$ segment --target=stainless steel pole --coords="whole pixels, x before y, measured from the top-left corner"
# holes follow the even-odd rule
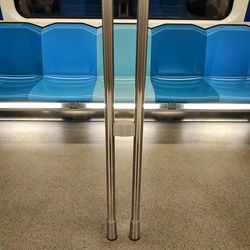
[[[146,77],[147,52],[148,30],[149,0],[138,0],[137,13],[137,43],[136,66],[136,95],[135,100],[136,104],[135,117],[135,128],[133,166],[132,194],[132,207],[131,212],[130,233],[129,237],[133,240],[139,240],[140,236],[140,207],[141,185],[142,154],[143,142],[143,135],[144,113],[144,97]]]
[[[116,240],[117,238],[116,214],[115,209],[115,139],[113,129],[114,122],[115,118],[114,111],[114,59],[113,36],[113,0],[102,0],[102,10],[103,32],[103,39],[104,61],[104,72],[105,94],[105,120],[106,142],[106,151],[107,191],[107,238],[110,240]]]

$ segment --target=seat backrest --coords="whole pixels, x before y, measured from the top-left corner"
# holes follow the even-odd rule
[[[136,64],[136,25],[129,24],[127,25],[117,24],[114,28],[114,50],[115,72],[115,76],[122,77],[126,76],[133,77],[135,76]],[[98,57],[98,75],[103,75],[103,55],[102,32],[101,27],[98,31],[98,39],[97,43]],[[147,55],[148,53],[147,64],[147,75],[150,75],[151,51],[151,31],[149,30],[148,46],[148,50]]]
[[[71,76],[92,75],[96,75],[97,71],[96,28],[81,24],[54,24],[43,29],[42,34],[43,67],[44,74],[51,75],[66,75]]]
[[[40,28],[30,24],[19,24],[0,23],[0,75],[42,75],[42,62],[41,49]]]
[[[250,28],[246,26],[218,26],[208,30],[207,45],[206,62],[206,66],[205,75],[213,77],[244,77],[249,75],[250,71]]]
[[[205,58],[206,50],[206,31],[202,29],[195,26],[189,25],[164,25],[153,29],[152,32],[152,61],[151,76],[176,77],[202,76],[204,73]]]

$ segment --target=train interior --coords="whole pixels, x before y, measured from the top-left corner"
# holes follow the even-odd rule
[[[6,250],[49,249],[250,249],[250,26],[250,2],[238,0],[150,0],[148,6],[148,18],[141,22],[143,11],[147,1],[122,0],[106,1],[112,3],[112,33],[105,41],[105,0],[0,0],[0,7],[0,249]],[[131,198],[133,203],[135,170],[137,153],[135,148],[138,132],[143,138],[142,163],[138,163],[138,172],[142,166],[141,187],[141,236],[132,242],[128,238]],[[111,160],[115,164],[116,202],[116,213],[119,235],[116,241],[110,242],[105,237],[107,210],[107,170]],[[112,130],[114,143],[113,160],[107,156],[108,134],[108,71],[113,73],[113,102],[109,109],[113,112]],[[141,127],[137,124],[140,72],[143,72],[143,120]],[[147,22],[145,36],[140,45],[140,24]],[[113,61],[108,61],[108,45],[113,40]],[[139,59],[141,44],[146,44],[143,56]],[[138,66],[144,61],[144,70]]]

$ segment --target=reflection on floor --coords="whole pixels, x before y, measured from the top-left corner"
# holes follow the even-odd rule
[[[132,138],[117,138],[117,211],[119,238],[116,242],[108,242],[105,238],[105,219],[106,215],[104,125],[102,122],[16,122],[0,122],[0,250],[51,249],[250,249],[250,128],[249,123],[234,122],[224,123],[189,122],[175,123],[147,122],[145,126],[145,136],[142,197],[142,233],[140,242],[132,242],[127,238],[129,225],[131,190]]]

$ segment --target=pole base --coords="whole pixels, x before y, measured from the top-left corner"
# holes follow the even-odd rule
[[[117,231],[117,226],[116,221],[111,222],[107,221],[106,224],[107,235],[106,236],[108,240],[113,241],[117,239],[118,238]]]
[[[140,222],[135,223],[131,221],[130,224],[130,231],[129,238],[134,241],[136,241],[140,239]]]

